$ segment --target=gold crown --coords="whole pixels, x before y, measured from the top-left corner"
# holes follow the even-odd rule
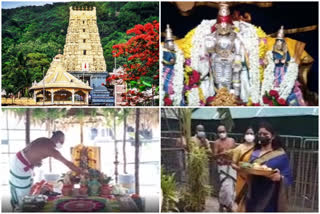
[[[166,36],[165,41],[170,41],[174,40],[173,37],[171,28],[170,27],[168,23],[167,25],[166,32]]]
[[[281,27],[278,32],[277,35],[277,39],[284,39],[285,34],[284,31],[284,26],[281,26]]]
[[[219,10],[218,15],[221,16],[226,16],[230,15],[230,12],[228,4],[222,3],[220,4],[219,5]]]

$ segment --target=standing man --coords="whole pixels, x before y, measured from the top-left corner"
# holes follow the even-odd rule
[[[235,191],[236,171],[230,166],[231,162],[227,160],[222,158],[218,158],[217,160],[219,177],[220,181],[219,202],[220,206],[218,211],[223,212],[225,208],[229,212],[235,210],[235,202],[234,204],[235,196]],[[235,147],[236,146],[235,141],[233,138],[228,137],[226,126],[221,124],[217,128],[217,133],[219,138],[214,142],[214,154],[217,155],[222,153]]]
[[[206,137],[205,129],[203,125],[200,124],[196,126],[196,133],[192,138],[191,136],[191,141],[195,142],[199,147],[201,147],[205,148],[205,149],[210,151],[209,148],[209,142],[207,138]]]
[[[65,164],[71,170],[79,174],[82,173],[81,169],[76,166],[71,162],[64,158],[58,150],[63,146],[65,137],[63,131],[56,131],[51,138],[42,137],[35,140],[28,145],[21,151],[19,151],[13,159],[10,166],[10,175],[9,180],[11,195],[11,204],[13,208],[17,211],[22,208],[22,201],[24,197],[30,193],[31,186],[33,181],[32,176],[34,167],[40,167],[42,164],[42,160],[49,157],[52,157],[61,162]]]
[[[205,130],[203,125],[200,124],[196,126],[196,132],[194,136],[192,136],[190,140],[196,144],[200,147],[204,147],[205,148],[209,151],[210,151],[209,144],[209,142],[206,136]],[[179,138],[178,138],[177,142],[177,146],[180,147],[184,148],[184,149],[188,150],[187,145],[186,138],[184,137],[181,138],[183,139]]]

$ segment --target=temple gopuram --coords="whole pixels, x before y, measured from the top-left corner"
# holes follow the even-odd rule
[[[57,55],[54,59],[50,66],[57,70],[53,71],[57,74],[64,73],[64,76],[68,76],[63,72],[67,72],[70,76],[68,80],[73,82],[64,81],[57,84],[56,81],[57,81],[56,77],[52,78],[52,71],[49,70],[43,80],[38,83],[34,83],[30,90],[34,92],[34,100],[36,101],[36,105],[42,104],[53,105],[57,104],[96,105],[103,105],[114,106],[114,96],[107,88],[102,85],[105,81],[108,75],[99,34],[97,23],[96,8],[94,7],[76,8],[70,7],[70,11],[69,24],[66,37],[66,41],[64,48],[63,55]],[[78,92],[76,90],[87,90],[81,94],[80,99],[81,102],[75,102],[73,94]],[[50,96],[56,91],[66,91],[63,96],[56,99],[56,95]],[[79,85],[79,87],[72,87],[71,92],[69,86],[74,84],[76,81]],[[45,95],[45,101],[39,102]],[[54,65],[59,62],[61,66]]]

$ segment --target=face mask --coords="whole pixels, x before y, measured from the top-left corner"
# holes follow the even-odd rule
[[[57,149],[61,149],[63,145],[61,144],[63,143],[58,142],[60,143],[56,143],[56,147]]]
[[[255,137],[253,134],[246,134],[244,138],[246,142],[249,142],[250,143],[254,141]]]
[[[271,141],[269,140],[272,140],[268,137],[259,137],[258,139],[259,143],[263,146],[268,145]]]
[[[220,133],[219,136],[220,139],[225,139],[227,135],[225,132],[224,133]]]
[[[198,131],[197,134],[198,137],[201,138],[205,138],[206,136],[205,132],[201,131]]]

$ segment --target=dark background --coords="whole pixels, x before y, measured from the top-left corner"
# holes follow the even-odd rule
[[[239,10],[242,16],[246,12],[250,13],[252,19],[251,23],[257,26],[261,26],[264,31],[268,34],[277,32],[281,25],[284,25],[284,29],[298,28],[313,25],[318,25],[318,2],[273,2],[273,6],[268,8],[261,8],[255,5],[245,4],[241,4],[230,8],[232,14],[234,10]],[[170,24],[173,31],[173,34],[179,38],[183,38],[189,31],[199,25],[203,19],[216,19],[218,11],[216,8],[201,6],[193,8],[192,13],[188,16],[181,16],[175,5],[169,2],[161,2],[161,32],[165,31],[166,24]],[[308,86],[310,90],[318,93],[318,28],[317,30],[301,33],[286,35],[289,37],[306,43],[305,49],[314,59],[314,63],[308,77]]]
[[[279,135],[311,136],[316,138],[318,135],[318,116],[302,115],[304,116],[276,117],[262,117],[264,118],[257,117],[251,118],[233,119],[234,125],[232,129],[231,133],[244,133],[247,127],[252,126],[256,129],[261,122],[266,122],[270,123]],[[222,122],[219,120],[204,120],[192,119],[191,126],[192,134],[193,136],[197,125],[201,124],[205,126],[205,132],[212,132],[216,133],[217,126]],[[161,120],[161,131],[179,131],[179,121],[175,119],[168,119],[168,121],[162,117]]]

